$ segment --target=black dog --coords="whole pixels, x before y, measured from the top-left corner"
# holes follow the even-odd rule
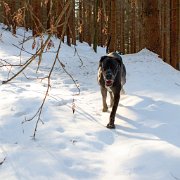
[[[101,91],[103,103],[103,107],[102,111],[105,112],[108,110],[107,103],[106,104],[107,91],[109,91],[111,100],[110,105],[112,108],[111,115],[110,113],[109,123],[107,124],[107,128],[115,128],[115,126],[114,124],[116,112],[120,98],[120,92],[123,91],[123,86],[126,82],[126,69],[123,63],[122,59],[120,55],[114,52],[112,53],[111,53],[106,56],[101,57],[100,62],[99,60],[98,77],[98,82],[101,88]]]

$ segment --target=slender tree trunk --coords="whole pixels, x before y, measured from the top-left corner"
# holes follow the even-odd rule
[[[72,44],[75,45],[76,45],[76,34],[75,19],[75,0],[73,0],[72,4],[73,2],[72,6],[73,6],[70,18],[69,22],[70,24],[70,28],[71,34]]]
[[[122,27],[121,20],[121,14],[120,3],[121,2],[117,1],[118,3],[116,5],[116,18],[117,16],[116,21],[116,33],[117,31],[116,40],[116,50],[120,52],[122,52],[121,47],[121,25]]]
[[[47,29],[50,29],[51,25],[52,13],[52,0],[49,0],[47,4]]]
[[[178,49],[178,43],[180,39],[180,35],[178,31],[179,25],[179,7],[178,9],[179,5],[178,0],[171,0],[171,5],[170,3],[171,9],[171,19],[170,23],[171,21],[170,30],[170,38],[171,54],[171,64],[174,68],[178,68],[179,64],[178,66],[178,60],[180,53],[179,54],[180,49]]]
[[[131,19],[132,17],[131,21],[132,19],[131,24],[132,22],[131,27],[131,53],[135,53],[136,51],[136,42],[135,38],[136,30],[136,8],[135,1],[134,1],[132,2],[131,3]]]
[[[163,54],[163,59],[168,63],[170,64],[170,4],[171,0],[166,0],[163,6],[165,7],[163,8],[164,14],[164,18],[163,16],[164,26],[163,33],[164,35],[163,40],[164,40],[162,49],[164,49],[163,53],[164,55]]]
[[[32,31],[33,29],[33,35],[38,35],[42,32],[42,28],[39,23],[38,20],[38,18],[41,23],[41,16],[40,12],[41,6],[40,2],[35,0],[32,0],[33,14],[35,15],[31,17],[32,19],[33,27]]]
[[[25,22],[24,22],[26,30],[28,31],[29,27],[31,30],[32,28],[31,16],[28,10],[26,8],[25,11]],[[30,4],[31,4],[31,0],[27,0],[26,2],[23,2],[27,4],[25,5]]]
[[[1,2],[0,5],[0,22],[3,22],[3,7]]]
[[[124,21],[125,23],[124,16],[125,18],[124,13],[124,1],[120,1],[120,19],[121,29],[120,33],[121,39],[120,45],[121,49],[121,52],[125,54],[125,43],[124,36],[125,38],[124,33],[124,28],[125,30],[124,25],[125,27],[124,23],[125,25]]]
[[[83,11],[82,7],[83,3],[82,0],[79,0],[79,40],[82,44],[83,40],[83,30],[84,32],[83,27],[83,12],[81,11]]]
[[[71,23],[70,19],[69,17],[68,23],[66,29],[67,43],[68,46],[71,46],[71,33],[70,32],[72,24]],[[67,12],[69,11],[70,7],[67,9]],[[68,13],[66,13],[66,14],[67,14]],[[72,15],[72,14],[71,13],[71,15]],[[67,18],[67,17],[66,16],[66,18]]]
[[[89,3],[87,9],[88,7],[87,12],[87,41],[90,47],[92,43],[92,3]]]
[[[64,43],[64,36],[62,36],[63,27],[63,23],[65,20],[64,14],[61,20],[58,25],[57,30],[57,37],[60,38]],[[65,4],[65,1],[63,0],[57,0],[56,15],[57,18],[62,11]]]
[[[111,21],[110,25],[111,29],[110,33],[111,35],[111,40],[109,48],[110,53],[111,52],[116,50],[116,2],[117,1],[113,0],[111,2],[111,11],[110,9],[111,14],[111,18],[110,23]]]
[[[159,16],[158,1],[156,0],[152,1],[143,1],[143,22],[144,26],[143,31],[143,38],[145,46],[145,47],[154,52],[155,52],[160,55],[161,54],[161,50],[160,33],[160,25],[158,19],[159,21]]]
[[[94,11],[94,29],[93,44],[93,48],[95,52],[97,52],[97,48],[98,38],[98,33],[97,35],[98,31],[97,29],[98,25],[98,21],[97,23],[98,17],[98,8],[99,0],[95,0]]]
[[[16,19],[14,19],[14,15],[16,14],[14,14],[16,11],[16,1],[15,0],[11,0],[10,6],[11,8],[11,13],[10,22],[12,26],[12,33],[15,34],[16,34]]]

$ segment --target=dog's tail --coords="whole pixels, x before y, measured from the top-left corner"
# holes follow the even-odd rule
[[[110,34],[107,44],[106,51],[107,55],[109,52],[109,47],[111,40],[111,36]]]

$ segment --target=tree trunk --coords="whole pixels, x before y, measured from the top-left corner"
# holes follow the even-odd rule
[[[41,16],[40,12],[41,6],[40,2],[35,0],[32,0],[32,2],[33,14],[31,18],[32,18],[32,25],[33,35],[40,35],[41,31],[42,33],[42,28],[39,23],[39,20],[41,23],[42,19],[41,21]]]
[[[93,44],[93,48],[96,53],[97,51],[97,46],[98,40],[98,36],[97,31],[98,33],[97,29],[98,25],[97,19],[98,21],[98,8],[99,0],[97,0],[95,1],[94,10],[94,29]]]
[[[180,35],[178,31],[179,25],[179,7],[178,9],[179,5],[178,0],[171,0],[171,5],[170,3],[171,9],[171,19],[170,23],[171,21],[170,30],[170,41],[171,53],[170,51],[171,55],[171,64],[174,68],[178,68],[179,67],[178,60],[180,52],[179,51],[180,49],[178,49],[178,43],[180,39]]]
[[[83,30],[84,32],[83,27],[83,15],[81,14],[83,14],[82,10],[83,12],[82,5],[83,4],[82,0],[79,0],[79,40],[82,44],[83,40]]]
[[[57,30],[57,37],[60,38],[64,43],[64,36],[62,36],[63,26],[63,22],[65,21],[65,17],[64,14],[61,20],[58,25]],[[57,0],[56,15],[56,17],[58,17],[62,11],[65,4],[64,0]]]
[[[89,45],[90,47],[92,43],[92,33],[93,35],[92,28],[92,3],[89,3],[87,9],[87,42]]]
[[[154,52],[160,55],[161,53],[160,30],[159,17],[158,0],[153,0],[155,1],[143,1],[143,39],[145,47]]]
[[[109,51],[111,52],[116,50],[116,1],[114,0],[111,1],[111,4],[110,8],[111,6],[110,13],[111,11],[111,16],[110,23],[111,21],[110,25],[111,29],[110,29],[111,43],[110,41]]]
[[[131,35],[130,33],[131,39],[130,37],[131,41],[131,46],[130,53],[135,53],[136,51],[136,39],[135,41],[136,28],[137,24],[136,26],[136,8],[135,1],[131,2]]]

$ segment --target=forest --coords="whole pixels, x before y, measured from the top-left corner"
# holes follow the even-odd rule
[[[180,61],[179,55],[180,51],[179,16],[179,0],[0,0],[0,180],[112,180],[180,180],[180,127]],[[103,101],[106,97],[106,92],[102,93],[102,89],[97,80],[100,73],[101,62],[112,51],[116,51],[121,56],[124,66],[118,63],[113,71],[115,79],[110,81],[111,87],[107,86],[107,106]],[[118,105],[115,114],[115,129],[106,128],[108,121],[113,119],[111,115],[115,108],[114,104]],[[123,87],[124,94],[118,91],[121,86],[117,84],[124,74],[126,68],[126,82]],[[117,92],[115,97],[113,91]],[[110,58],[110,63],[114,63]]]
[[[13,34],[16,34],[16,28],[21,26],[32,30],[34,37],[38,36],[42,36],[43,33],[53,34],[69,45],[76,45],[76,40],[87,43],[92,46],[95,52],[97,51],[97,46],[108,47],[107,51],[117,51],[124,54],[134,53],[146,48],[156,53],[166,62],[170,64],[176,69],[180,69],[180,50],[179,39],[180,35],[179,28],[179,0],[155,0],[151,1],[147,0],[37,0],[0,0],[0,22],[1,22],[7,25],[7,29],[12,31]]]

